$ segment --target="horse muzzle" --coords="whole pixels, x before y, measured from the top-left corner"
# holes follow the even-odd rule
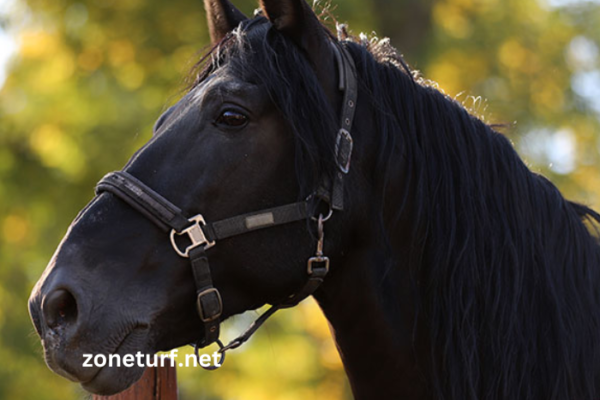
[[[114,312],[110,319],[103,315],[95,315],[83,291],[77,285],[69,285],[69,281],[56,271],[52,271],[40,280],[32,292],[28,305],[31,318],[42,343],[46,363],[53,372],[70,380],[81,384],[87,391],[104,395],[110,395],[124,390],[140,378],[145,368],[135,365],[127,367],[119,365],[108,365],[100,366],[89,362],[90,358],[97,355],[118,355],[122,359],[124,355],[137,353],[152,354],[149,325],[129,320],[123,315]],[[103,321],[102,326],[98,325],[97,321]]]

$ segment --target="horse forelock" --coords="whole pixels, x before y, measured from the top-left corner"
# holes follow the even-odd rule
[[[304,197],[313,191],[324,175],[332,175],[335,168],[333,153],[335,136],[338,129],[335,113],[326,96],[313,70],[303,54],[286,36],[276,31],[265,17],[258,16],[241,24],[221,41],[206,52],[194,67],[188,79],[188,90],[191,90],[220,68],[230,68],[234,75],[262,86],[265,88],[273,104],[279,111],[287,122],[296,142],[296,165],[297,177],[301,188],[300,195]]]

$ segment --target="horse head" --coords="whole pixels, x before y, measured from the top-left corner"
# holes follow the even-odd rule
[[[131,158],[121,172],[105,178],[98,186],[98,195],[78,214],[32,293],[29,303],[30,314],[44,347],[46,363],[54,372],[79,383],[90,392],[109,394],[123,390],[141,376],[143,367],[83,367],[83,354],[149,354],[191,343],[208,345],[218,337],[218,323],[231,316],[268,304],[279,304],[307,288],[307,259],[315,255],[318,233],[316,218],[321,208],[326,217],[332,198],[328,194],[340,171],[335,159],[340,150],[338,116],[345,93],[339,87],[343,74],[352,74],[337,41],[325,30],[304,0],[261,1],[262,14],[248,20],[227,1],[205,0],[213,49],[198,67],[198,77],[185,96],[159,118],[151,139]],[[326,243],[326,251],[335,258],[344,235]],[[175,210],[182,224],[173,226],[168,217],[161,220],[165,208]],[[190,262],[192,246],[203,253]],[[330,229],[339,229],[339,218],[333,216]],[[206,221],[223,221],[220,225]],[[325,186],[325,193],[316,193]]]

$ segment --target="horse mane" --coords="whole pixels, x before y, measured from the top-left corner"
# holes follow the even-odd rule
[[[507,138],[471,114],[463,106],[415,76],[388,42],[349,38],[344,42],[356,63],[360,86],[359,103],[371,106],[375,125],[369,134],[376,143],[377,170],[371,173],[376,198],[381,197],[380,226],[390,226],[383,212],[391,207],[384,195],[387,188],[402,185],[393,180],[401,173],[404,179],[392,220],[398,222],[404,215],[411,215],[415,253],[410,258],[421,303],[417,306],[426,320],[431,343],[433,392],[438,399],[458,400],[479,399],[595,399],[599,397],[600,345],[600,288],[600,244],[588,228],[600,222],[600,215],[586,207],[564,199],[556,187],[540,175],[532,173],[521,160]],[[208,53],[198,65],[192,87],[199,83],[222,63],[231,62],[238,71],[265,85],[274,103],[289,122],[296,139],[296,158],[303,190],[311,190],[323,174],[333,170],[332,159],[336,117],[306,59],[295,46],[260,17],[243,24]],[[407,268],[395,259],[394,268]],[[391,254],[395,245],[387,238]]]
[[[351,46],[361,77],[372,92],[372,100],[386,112],[377,112],[375,132],[380,132],[380,161],[384,171],[402,166],[408,179],[403,191],[414,196],[415,233],[424,229],[423,259],[419,267],[419,287],[431,337],[436,390],[438,399],[595,399],[599,396],[597,385],[600,366],[600,291],[596,286],[600,278],[600,245],[583,222],[600,223],[600,215],[586,207],[566,200],[554,185],[542,176],[531,172],[522,161],[507,138],[467,112],[462,105],[414,77],[395,50],[385,41]],[[397,217],[407,211],[401,201]]]

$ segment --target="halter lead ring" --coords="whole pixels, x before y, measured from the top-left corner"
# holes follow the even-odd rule
[[[309,213],[311,196],[305,201],[285,205],[242,215],[210,223],[200,214],[189,218],[174,204],[136,178],[124,171],[112,172],[103,177],[96,187],[96,193],[109,192],[117,196],[169,234],[174,251],[181,257],[189,259],[196,287],[196,304],[199,317],[203,323],[204,335],[202,340],[194,344],[196,357],[199,348],[217,342],[221,356],[220,365],[224,360],[226,351],[239,347],[249,339],[268,318],[280,309],[292,307],[314,293],[322,283],[329,270],[329,258],[324,255],[324,224],[332,215],[334,210],[343,210],[344,191],[343,186],[345,175],[349,172],[353,143],[350,133],[354,116],[357,93],[354,61],[346,49],[337,43],[332,45],[337,62],[339,77],[339,90],[343,92],[341,126],[335,139],[335,161],[337,168],[332,180],[324,180],[316,190],[315,196],[327,203],[329,207],[327,215],[320,214],[317,220],[318,240],[316,254],[307,261],[307,280],[295,294],[272,306],[264,313],[241,335],[225,345],[219,340],[220,324],[223,311],[223,302],[218,289],[214,287],[206,250],[216,245],[217,241],[260,229],[315,218]],[[187,237],[190,243],[184,248],[178,244],[179,237]],[[219,367],[213,366],[204,369],[212,370]]]
[[[224,348],[226,347],[222,344],[221,340],[218,339],[215,341],[219,347],[218,353],[221,355],[219,361],[219,362],[214,365],[210,366],[204,366],[200,361],[199,349],[197,345],[198,344],[194,344],[194,354],[199,365],[204,369],[210,371],[216,370],[222,366],[225,360],[225,352]]]

